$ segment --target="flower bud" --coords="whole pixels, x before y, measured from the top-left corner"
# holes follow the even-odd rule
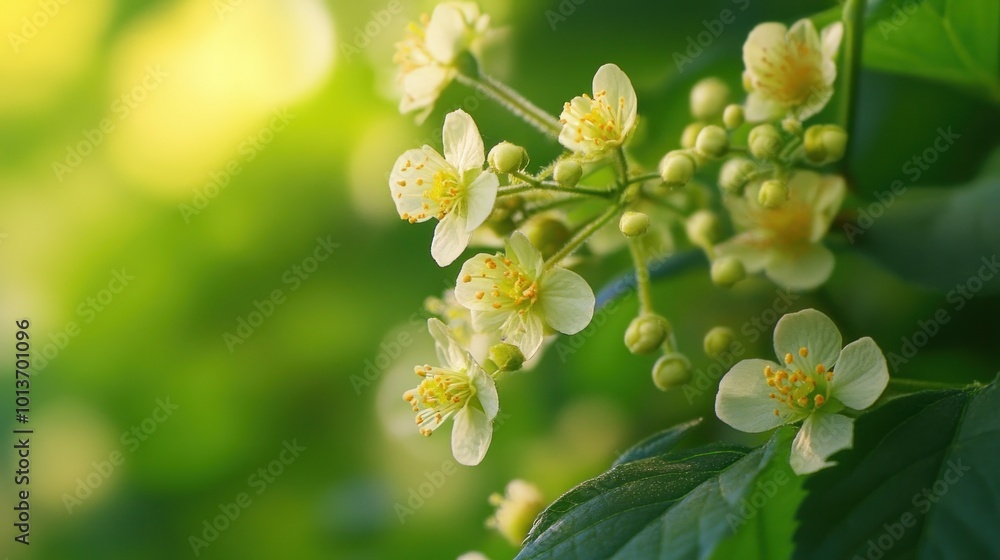
[[[490,151],[487,159],[490,167],[499,173],[508,173],[519,170],[527,164],[527,154],[524,148],[505,141],[494,146]]]
[[[665,185],[671,187],[680,187],[685,185],[690,181],[694,174],[696,167],[696,162],[690,155],[682,151],[676,150],[667,154],[660,162],[659,169],[662,179]]]
[[[846,132],[840,127],[836,125],[814,125],[807,129],[804,136],[804,146],[806,158],[812,163],[821,164],[830,163],[840,160],[844,155],[848,138]]]
[[[623,235],[630,238],[637,237],[645,234],[648,229],[650,222],[649,217],[645,213],[632,211],[626,211],[621,216],[619,224],[619,228]]]
[[[740,127],[745,121],[745,117],[743,107],[737,104],[731,104],[724,109],[723,116],[723,122],[727,129],[734,129]]]
[[[751,176],[756,170],[756,165],[751,160],[744,158],[734,158],[725,162],[720,170],[719,182],[721,187],[727,192],[731,194],[739,194],[746,184]]]
[[[729,94],[729,88],[721,79],[710,77],[701,80],[695,84],[690,93],[690,105],[691,113],[697,120],[708,121],[720,116],[727,102]]]
[[[516,346],[506,343],[499,343],[489,348],[489,359],[498,367],[498,371],[507,372],[515,371],[521,369],[525,361],[525,357],[521,350]]]
[[[683,355],[675,352],[671,352],[659,358],[653,367],[652,374],[653,381],[657,388],[663,391],[679,387],[689,382],[692,378],[690,361]]]
[[[541,493],[535,485],[519,479],[515,479],[508,483],[505,489],[505,495],[495,494],[491,495],[489,499],[490,504],[497,508],[493,516],[487,520],[487,526],[496,530],[508,540],[513,546],[519,546],[527,535],[536,517],[545,508],[545,502]]]
[[[703,341],[703,347],[706,355],[713,358],[718,356],[729,350],[735,339],[735,334],[733,330],[727,327],[717,326],[709,330],[706,334]]]
[[[725,154],[729,146],[729,142],[727,134],[721,127],[713,125],[708,125],[701,130],[698,135],[696,140],[695,147],[700,155],[711,158],[718,158]]]
[[[729,256],[717,258],[711,265],[710,274],[713,283],[721,287],[728,288],[745,278],[746,272],[743,264],[739,259]]]
[[[796,118],[792,116],[787,116],[781,123],[783,129],[790,134],[796,135],[801,134],[802,130],[802,123]]]
[[[758,201],[762,207],[771,209],[778,208],[788,200],[789,196],[789,191],[785,182],[777,179],[773,179],[764,182],[761,186],[758,196]]]
[[[632,320],[625,333],[624,342],[629,351],[634,354],[647,354],[655,351],[671,333],[671,328],[669,323],[664,317],[650,313],[645,313]]]
[[[560,220],[543,215],[530,220],[523,226],[522,231],[534,247],[538,249],[545,258],[556,253],[571,237],[571,233],[567,225]]]
[[[560,186],[568,188],[576,186],[582,176],[583,172],[581,164],[576,160],[565,159],[558,162],[555,167],[553,173],[553,178]]]
[[[708,210],[699,210],[692,214],[687,220],[685,226],[686,232],[689,239],[692,243],[706,250],[714,245],[718,241],[721,231],[719,219],[717,215],[713,212]]]
[[[685,149],[690,149],[694,148],[698,136],[701,131],[706,125],[700,122],[695,122],[686,126],[682,133],[680,144]]]
[[[781,140],[780,136],[776,128],[770,124],[765,124],[757,126],[750,131],[748,138],[748,144],[751,154],[756,158],[762,160],[767,160],[776,156],[780,150]]]

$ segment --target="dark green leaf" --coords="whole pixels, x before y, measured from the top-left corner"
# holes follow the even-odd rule
[[[666,454],[674,448],[680,440],[701,423],[703,419],[699,418],[694,420],[672,427],[651,436],[643,440],[622,453],[611,467],[615,467],[624,463]]]
[[[1000,542],[996,538],[996,527],[1000,526],[1000,483],[996,480],[1000,467],[1000,392],[995,382],[986,388],[963,391],[927,391],[896,399],[856,420],[854,448],[833,455],[838,464],[806,481],[807,496],[797,513],[801,523],[796,536],[796,558],[815,560],[853,558],[1000,558]]]
[[[742,515],[743,499],[762,491],[756,483],[760,474],[774,462],[788,471],[787,457],[794,428],[785,428],[777,431],[768,444],[755,450],[733,445],[720,444],[623,463],[566,493],[541,514],[530,532],[518,559],[555,559],[559,558],[594,559],[698,559],[708,557],[721,541],[728,538],[755,514]],[[764,492],[767,503],[773,497]],[[770,494],[785,490],[783,486]]]
[[[1000,249],[1000,157],[996,151],[979,179],[968,185],[945,189],[910,187],[895,194],[885,191],[886,203],[873,203],[862,208],[856,223],[844,226],[848,239],[859,243],[859,247],[904,278],[946,292],[970,282],[966,292],[1000,293],[1000,281],[990,281],[996,273],[997,254]],[[958,305],[958,301],[949,296],[949,302]],[[877,217],[871,210],[879,210]]]
[[[1000,17],[1000,4],[995,0],[896,0],[879,2],[868,11],[868,28],[864,38],[863,63],[869,67],[890,72],[908,74],[952,84],[969,90],[1000,104],[1000,41],[998,32]]]

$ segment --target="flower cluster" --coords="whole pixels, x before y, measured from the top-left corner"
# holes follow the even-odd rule
[[[412,25],[397,51],[402,99],[399,110],[429,115],[443,89],[453,81],[477,89],[566,148],[554,161],[532,170],[526,149],[504,140],[487,150],[473,116],[459,108],[444,115],[441,151],[428,145],[408,150],[394,162],[388,186],[400,218],[414,224],[437,219],[429,253],[441,268],[461,262],[453,287],[431,305],[440,318],[427,323],[438,349],[438,366],[418,366],[419,385],[403,396],[413,407],[420,433],[428,436],[452,419],[452,451],[461,464],[478,465],[487,452],[499,406],[496,384],[504,373],[531,366],[551,336],[579,333],[590,323],[595,311],[595,292],[574,267],[620,249],[629,251],[640,309],[622,337],[630,353],[659,355],[651,367],[653,384],[664,391],[683,385],[691,379],[691,363],[676,345],[673,324],[655,310],[649,270],[685,245],[705,252],[711,262],[709,277],[718,286],[732,286],[750,273],[762,272],[779,286],[812,290],[831,275],[835,258],[822,242],[845,197],[845,182],[822,168],[844,157],[848,135],[839,126],[824,122],[805,127],[803,120],[819,117],[833,95],[842,25],[837,23],[820,31],[807,19],[788,27],[774,22],[758,25],[743,47],[745,101],[731,104],[728,83],[712,76],[696,84],[689,94],[694,121],[685,129],[678,145],[651,166],[628,154],[639,116],[637,94],[627,74],[614,63],[598,67],[589,90],[565,102],[557,118],[481,70],[480,44],[489,32],[489,18],[472,2],[444,2],[418,25]],[[868,406],[885,372],[872,365],[877,347],[867,338],[840,351],[839,333],[815,311],[784,318],[776,333],[779,362],[748,361],[737,365],[722,384],[717,408],[720,418],[741,429],[759,431],[784,423],[804,421],[792,462],[798,471],[819,468],[832,451],[850,443],[850,421],[836,411]],[[721,353],[730,339],[727,328],[716,327],[705,342],[706,353]],[[760,392],[771,416],[761,419]],[[718,189],[703,188],[705,177],[718,184]],[[470,245],[485,248],[463,258]],[[820,424],[830,437],[815,437]],[[674,239],[676,231],[686,232],[686,239]]]

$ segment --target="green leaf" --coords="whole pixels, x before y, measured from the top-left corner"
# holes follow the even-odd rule
[[[613,467],[629,462],[665,454],[674,448],[680,440],[701,423],[703,419],[699,418],[688,422],[666,429],[643,440],[631,447],[619,456],[612,466]]]
[[[860,250],[874,257],[903,278],[949,293],[948,301],[956,306],[968,299],[955,289],[962,285],[967,293],[1000,293],[1000,279],[994,280],[1000,243],[1000,190],[1000,151],[996,151],[978,179],[970,184],[951,188],[903,187],[895,193],[889,189],[881,193],[885,200],[863,206],[856,224],[846,224],[844,230],[849,240],[858,242]]]
[[[853,558],[889,558],[914,557],[923,559],[1000,558],[1000,540],[996,540],[996,529],[1000,524],[1000,485],[996,477],[1000,467],[1000,390],[996,382],[984,388],[959,391],[926,391],[895,399],[856,420],[854,448],[833,455],[837,465],[814,475],[805,484],[808,495],[799,508],[800,527],[796,536],[796,558],[815,560]]]
[[[768,507],[772,498],[782,493],[792,477],[788,464],[788,455],[795,428],[778,429],[768,444],[754,450],[728,444],[719,444],[622,463],[603,474],[578,486],[561,497],[538,517],[517,560],[567,558],[586,559],[708,559],[719,543],[749,524],[757,512],[747,512],[744,500],[749,499]],[[787,472],[783,483],[759,478],[774,463]]]
[[[995,0],[926,0],[922,2],[895,0],[878,2],[868,10],[868,28],[864,38],[863,62],[867,67],[890,72],[908,74],[959,86],[1000,104],[1000,38],[997,23],[1000,19],[1000,4]]]

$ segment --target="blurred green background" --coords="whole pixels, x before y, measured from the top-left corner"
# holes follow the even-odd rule
[[[391,57],[404,26],[435,3],[372,0],[55,1],[11,0],[0,14],[7,44],[0,49],[0,300],[4,362],[13,364],[14,319],[29,318],[33,347],[30,547],[13,544],[12,445],[0,452],[1,555],[16,558],[185,558],[195,556],[191,540],[244,492],[253,501],[197,554],[209,558],[447,559],[475,548],[497,560],[517,551],[482,524],[492,511],[486,499],[515,477],[535,482],[549,500],[608,467],[617,452],[660,428],[711,412],[716,380],[724,370],[700,353],[701,337],[712,325],[735,327],[750,356],[769,356],[771,328],[748,327],[755,317],[773,318],[774,286],[758,278],[728,292],[711,286],[703,269],[662,280],[655,285],[656,303],[675,325],[679,344],[709,386],[689,403],[684,392],[658,393],[648,378],[653,359],[628,355],[620,339],[637,305],[629,298],[581,334],[560,340],[531,372],[512,375],[500,387],[503,423],[482,466],[451,471],[447,433],[422,439],[400,394],[414,383],[412,365],[432,360],[422,301],[453,282],[459,264],[440,270],[428,256],[432,226],[410,226],[397,218],[386,187],[389,166],[405,148],[438,141],[442,114],[460,106],[475,116],[488,146],[505,139],[524,145],[538,164],[558,155],[560,148],[490,103],[453,84],[424,126],[397,113]],[[739,92],[742,39],[761,20],[790,21],[831,7],[822,1],[611,2],[595,0],[481,2],[500,32],[483,66],[553,113],[570,97],[588,91],[594,69],[616,61],[636,84],[642,125],[634,143],[636,157],[650,167],[676,143],[688,119],[687,92],[696,79],[715,73]],[[975,176],[998,139],[996,106],[945,85],[864,70],[849,166],[856,203],[906,177],[901,167],[949,125],[963,137],[912,185],[957,185]],[[901,282],[868,259],[844,250],[831,281],[820,291],[795,298],[793,308],[818,307],[837,319],[847,341],[867,334],[893,353],[939,308],[953,309],[941,292]],[[958,312],[913,360],[892,375],[965,381],[994,377],[997,300],[983,294]],[[735,20],[680,72],[672,58],[725,10],[735,11]],[[580,269],[597,289],[627,269],[620,255]],[[0,400],[4,428],[20,427],[13,422],[13,375],[8,367]],[[756,442],[711,420],[701,438]],[[427,481],[439,481],[428,497],[410,500]],[[178,407],[168,415],[156,409],[166,401]],[[282,455],[287,442],[306,449]]]

